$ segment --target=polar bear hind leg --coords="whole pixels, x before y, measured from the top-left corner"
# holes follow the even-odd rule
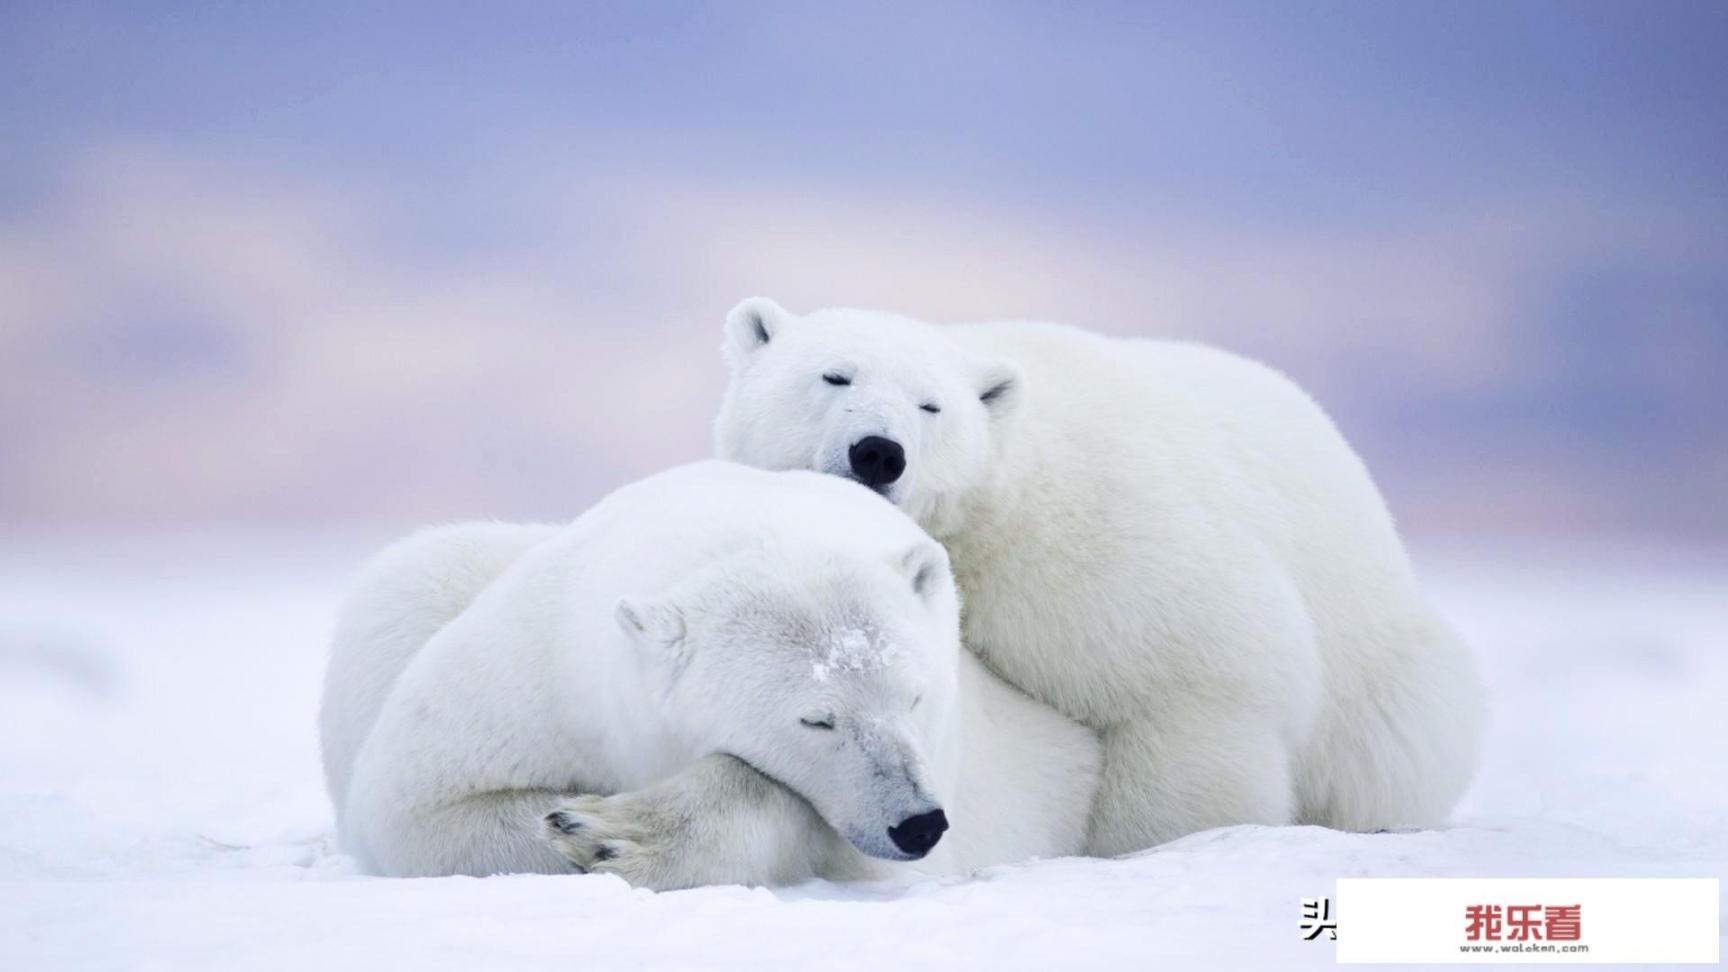
[[[1362,681],[1338,697],[1297,762],[1298,821],[1344,830],[1362,831],[1441,826],[1468,783],[1475,760],[1483,714],[1481,687],[1468,654],[1447,624],[1432,617],[1405,629],[1377,633],[1399,649],[1383,656],[1384,666],[1361,674]]]

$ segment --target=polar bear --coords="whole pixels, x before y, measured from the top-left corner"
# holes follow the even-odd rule
[[[807,469],[857,480],[909,513],[948,549],[964,599],[964,644],[1005,680],[1103,734],[1106,764],[1087,844],[1091,854],[1135,851],[1201,829],[1225,824],[1306,822],[1353,831],[1440,824],[1472,773],[1481,707],[1474,665],[1463,645],[1424,602],[1387,510],[1362,463],[1316,404],[1280,373],[1221,351],[1189,343],[1107,338],[1062,325],[1024,323],[935,326],[887,313],[841,309],[796,316],[768,299],[745,300],[727,317],[723,348],[731,379],[714,427],[719,456],[769,469]]]
[[[774,473],[712,461],[674,469],[619,490],[566,527],[470,523],[424,531],[388,549],[368,566],[340,613],[322,709],[324,763],[343,845],[370,872],[398,875],[603,871],[658,890],[714,883],[783,884],[820,876],[843,880],[889,876],[896,861],[941,873],[1081,851],[1101,757],[1096,735],[1007,686],[960,649],[957,594],[944,551],[910,520],[855,484],[810,473]]]

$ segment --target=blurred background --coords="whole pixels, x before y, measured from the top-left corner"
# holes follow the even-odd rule
[[[1269,361],[1312,389],[1367,458],[1406,529],[1420,539],[1609,538],[1678,545],[1720,544],[1728,531],[1728,5],[1716,2],[647,4],[11,3],[0,11],[0,527],[17,536],[320,528],[386,533],[438,518],[567,518],[621,482],[709,453],[709,423],[721,390],[720,319],[738,298],[764,293],[799,311],[849,303],[939,320],[1040,317],[1119,334],[1201,338]]]

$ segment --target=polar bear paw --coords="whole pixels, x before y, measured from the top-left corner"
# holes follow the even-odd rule
[[[632,885],[654,887],[662,869],[658,864],[665,841],[656,838],[655,814],[647,813],[627,794],[615,796],[584,795],[563,800],[544,819],[544,834],[579,873],[616,873]]]

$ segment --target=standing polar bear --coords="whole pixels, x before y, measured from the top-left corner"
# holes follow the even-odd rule
[[[724,350],[732,376],[715,428],[720,456],[770,469],[807,469],[858,480],[904,510],[947,547],[964,600],[964,644],[1005,680],[1102,734],[1105,762],[1087,847],[1104,856],[1141,849],[1197,830],[1226,824],[1307,822],[1355,831],[1441,823],[1473,771],[1479,719],[1479,687],[1467,650],[1424,602],[1388,513],[1365,468],[1318,406],[1281,374],[1240,358],[1195,344],[1107,338],[1060,325],[1007,323],[938,327],[886,313],[833,309],[796,317],[768,299],[743,301],[727,318]]]
[[[475,523],[427,530],[389,548],[368,566],[342,610],[325,687],[322,726],[325,768],[344,847],[372,872],[397,875],[596,871],[659,889],[718,883],[783,884],[807,879],[883,877],[891,860],[945,872],[1082,850],[1101,755],[1096,735],[1006,685],[960,648],[958,602],[945,552],[905,516],[854,484],[809,473],[775,473],[709,461],[676,469],[620,489],[567,527]]]

